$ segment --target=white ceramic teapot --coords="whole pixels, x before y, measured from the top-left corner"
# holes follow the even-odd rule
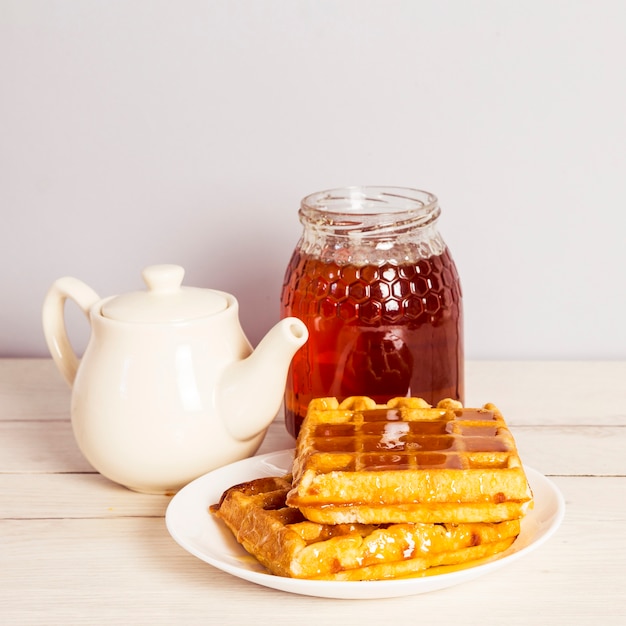
[[[71,410],[72,426],[79,448],[93,467],[106,477],[133,490],[150,493],[172,493],[203,473],[254,454],[281,405],[287,372],[292,356],[308,339],[307,327],[297,318],[285,318],[273,327],[253,352],[239,324],[237,299],[226,292],[181,286],[185,270],[177,265],[159,265],[146,268],[142,274],[148,290],[102,299],[88,286],[76,278],[64,277],[54,282],[45,298],[42,317],[46,341],[54,361],[72,389]],[[92,329],[83,358],[78,359],[66,332],[64,306],[67,299],[73,300],[88,317]]]

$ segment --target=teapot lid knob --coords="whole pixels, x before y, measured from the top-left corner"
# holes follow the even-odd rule
[[[228,307],[228,300],[224,293],[212,290],[182,286],[185,269],[177,265],[162,264],[150,266],[143,270],[142,275],[148,289],[144,291],[131,292],[108,300],[102,307],[102,313],[105,317],[120,321],[140,323],[162,323],[186,321],[216,314]]]
[[[142,271],[142,278],[150,291],[158,293],[171,293],[176,291],[181,287],[184,276],[184,268],[178,265],[166,264],[149,266]]]

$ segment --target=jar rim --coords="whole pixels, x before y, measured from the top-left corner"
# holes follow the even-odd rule
[[[438,198],[433,193],[419,189],[407,187],[383,186],[348,186],[328,189],[310,194],[303,198],[301,202],[301,208],[334,213],[342,213],[359,214],[408,212],[412,211],[429,212],[438,206]]]
[[[440,211],[437,197],[430,192],[414,188],[387,186],[346,186],[312,193],[302,199],[299,211],[301,218],[330,226],[370,227],[381,222],[417,222],[421,225],[432,223],[439,217]]]

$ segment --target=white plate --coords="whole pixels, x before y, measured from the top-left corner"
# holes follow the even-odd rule
[[[459,584],[491,572],[510,563],[540,546],[555,532],[563,519],[565,507],[563,497],[555,485],[536,470],[525,468],[535,499],[534,509],[523,519],[520,536],[508,550],[485,562],[428,576],[379,581],[324,581],[293,579],[270,574],[236,542],[230,531],[208,512],[208,506],[217,502],[224,491],[233,485],[264,476],[278,476],[290,471],[294,450],[286,450],[246,459],[213,471],[191,482],[174,496],[166,510],[166,525],[174,540],[193,555],[217,568],[243,579],[265,586],[297,594],[330,598],[362,599],[398,597],[428,592]]]

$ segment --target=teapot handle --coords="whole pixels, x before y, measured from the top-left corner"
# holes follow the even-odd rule
[[[80,280],[70,277],[63,277],[55,281],[50,288],[44,300],[42,315],[44,333],[48,348],[56,365],[70,387],[72,388],[80,360],[70,342],[67,332],[65,321],[65,303],[68,298],[74,301],[89,319],[89,310],[100,299],[96,292]]]

